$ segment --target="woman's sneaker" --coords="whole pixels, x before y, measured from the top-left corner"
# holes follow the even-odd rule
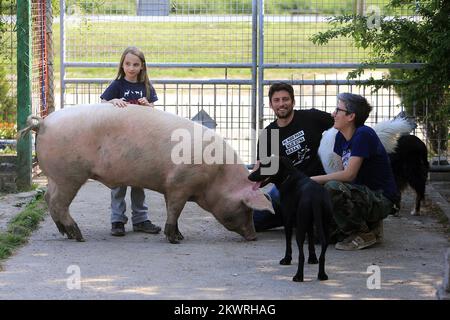
[[[382,243],[383,241],[384,234],[383,225],[383,220],[380,220],[380,221],[373,225],[372,229],[370,230],[376,237],[377,244],[378,243]]]
[[[125,232],[124,223],[120,222],[114,222],[113,224],[112,222],[111,235],[114,236],[124,236],[125,234]]]
[[[352,235],[340,242],[336,243],[335,247],[337,250],[341,250],[350,251],[359,250],[370,246],[376,243],[377,242],[376,237],[372,232],[368,232],[366,233],[359,233]]]
[[[143,232],[152,234],[156,234],[160,232],[161,230],[161,228],[160,227],[153,224],[150,220],[147,220],[141,223],[133,224],[133,231],[136,232]]]

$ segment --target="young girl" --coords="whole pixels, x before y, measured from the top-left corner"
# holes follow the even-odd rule
[[[158,100],[156,93],[148,78],[145,58],[143,53],[136,47],[127,47],[121,57],[116,79],[114,80],[100,97],[103,102],[108,102],[118,107],[125,107],[129,104],[137,104],[150,107],[154,107],[153,103]],[[136,231],[156,234],[160,232],[161,228],[153,224],[148,217],[148,208],[145,203],[145,196],[143,188],[131,187],[131,197],[132,215],[133,231]],[[111,234],[114,236],[125,236],[125,225],[129,219],[125,216],[126,206],[125,197],[127,189],[126,185],[118,188],[111,189],[111,221],[112,225]]]

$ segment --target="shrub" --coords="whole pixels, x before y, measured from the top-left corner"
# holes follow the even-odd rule
[[[16,134],[17,132],[17,128],[15,123],[1,122],[0,123],[0,139],[15,139]]]

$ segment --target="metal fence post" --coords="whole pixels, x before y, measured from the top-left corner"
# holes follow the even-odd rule
[[[30,0],[18,0],[17,3],[17,89],[17,126],[19,130],[25,127],[27,118],[31,113],[31,49],[31,5]],[[16,183],[19,190],[31,187],[31,134],[26,137],[19,140],[17,144],[17,178]]]
[[[65,47],[64,20],[66,4],[65,5],[65,0],[61,0],[60,3],[60,109],[64,108],[65,83],[65,52],[66,48]]]
[[[258,111],[259,109],[258,116],[258,130],[263,129],[264,109],[264,83],[263,85],[264,79],[264,0],[259,0],[258,3],[259,14],[258,21],[259,27],[258,42],[259,46],[258,51]]]
[[[258,109],[258,97],[257,93],[258,85],[258,33],[258,0],[252,0],[252,78],[251,117],[251,126],[250,163],[256,163],[256,143],[258,136],[258,123],[257,119]]]

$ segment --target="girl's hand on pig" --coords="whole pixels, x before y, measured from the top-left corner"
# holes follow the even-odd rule
[[[127,106],[128,103],[125,100],[121,99],[113,99],[110,101],[114,106],[122,108]]]
[[[138,99],[138,103],[141,105],[152,107],[154,106],[152,102],[151,104],[147,99],[148,98],[145,97]]]

